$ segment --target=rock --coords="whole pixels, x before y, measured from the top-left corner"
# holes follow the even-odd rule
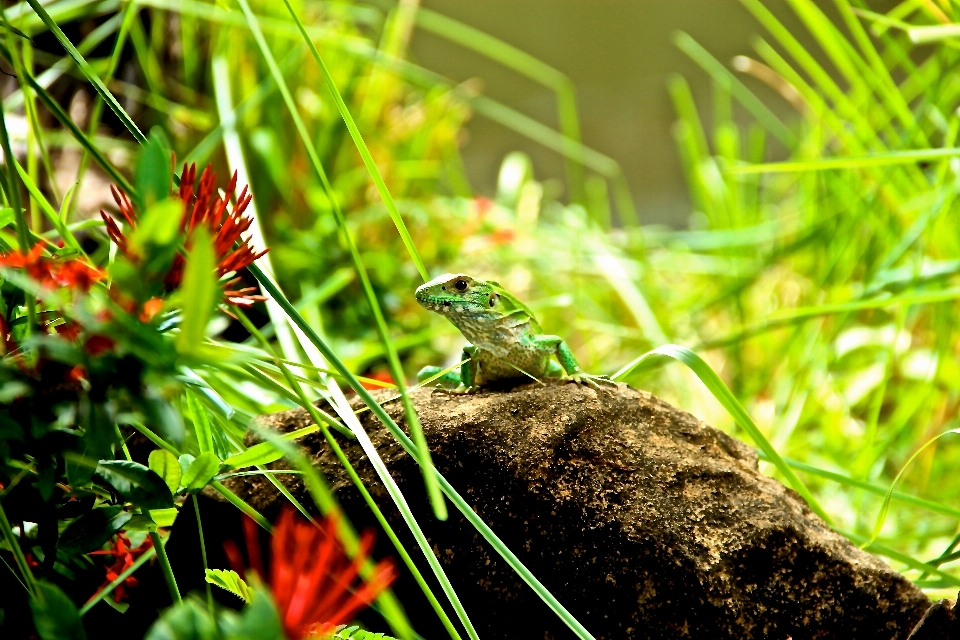
[[[960,621],[957,617],[956,602],[944,599],[936,602],[929,608],[908,638],[908,640],[960,640]]]
[[[528,567],[596,638],[906,638],[930,604],[922,592],[897,572],[826,527],[795,492],[760,474],[754,450],[649,394],[622,385],[601,391],[559,381],[461,397],[421,389],[412,395],[438,469]],[[574,636],[454,509],[448,522],[434,521],[426,503],[421,473],[385,428],[365,411],[361,420],[413,510],[482,638],[570,638]],[[319,433],[300,440],[336,490],[347,513],[358,527],[375,525],[362,500]],[[418,549],[358,445],[337,437],[414,558]],[[418,630],[428,638],[446,637],[413,582],[399,582],[396,588]],[[283,499],[260,475],[232,479],[230,487],[257,508],[274,515]],[[295,410],[259,418],[262,423],[285,432],[312,423],[305,412]],[[299,483],[287,474],[285,482],[304,504],[312,504]],[[387,410],[403,427],[400,403],[391,402]],[[391,553],[383,535],[377,552]],[[421,572],[431,575],[421,557]]]

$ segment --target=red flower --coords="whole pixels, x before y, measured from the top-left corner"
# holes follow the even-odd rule
[[[60,286],[79,289],[84,292],[89,291],[93,284],[101,280],[103,275],[100,271],[80,259],[61,260],[44,256],[42,244],[38,243],[27,253],[16,251],[0,255],[0,268],[18,269],[23,271],[46,288],[52,289]]]
[[[281,513],[272,535],[269,586],[287,637],[296,640],[330,633],[339,625],[350,622],[356,613],[369,605],[396,577],[394,565],[388,558],[375,566],[371,577],[356,584],[359,570],[368,557],[373,543],[373,535],[369,531],[363,535],[358,550],[352,560],[346,555],[336,538],[336,518],[331,516],[320,522],[303,520],[290,509]],[[256,524],[246,517],[244,523],[251,566],[257,569],[259,564],[259,549],[256,539]],[[226,551],[239,574],[243,571],[236,545],[227,544]]]
[[[237,271],[247,266],[267,252],[255,252],[249,237],[242,237],[252,224],[252,218],[243,215],[252,198],[245,186],[231,211],[227,211],[228,201],[235,191],[237,178],[236,171],[227,185],[224,198],[219,197],[216,187],[216,175],[208,165],[201,176],[195,192],[196,164],[183,167],[178,195],[184,206],[180,229],[188,241],[192,231],[202,225],[207,227],[213,239],[217,265],[218,276]],[[229,303],[247,307],[263,297],[253,294],[257,289],[250,287],[233,290],[228,289],[240,279],[236,278],[225,284],[224,296]],[[113,217],[101,211],[110,238],[124,254],[133,260],[137,259],[126,237]],[[138,218],[130,199],[115,186],[111,186],[111,192],[129,229],[137,227]],[[185,257],[178,253],[164,279],[164,289],[169,292],[176,289],[181,283],[185,266]]]
[[[91,597],[91,599],[116,579],[126,570],[131,567],[136,559],[152,547],[152,539],[148,536],[137,548],[130,548],[130,541],[123,532],[117,534],[110,549],[92,552],[88,555],[106,555],[115,558],[114,562],[106,568],[106,577],[104,582]],[[113,590],[114,601],[118,603],[125,598],[129,589],[134,589],[138,584],[138,580],[131,574]]]
[[[387,371],[380,370],[371,373],[366,376],[372,380],[383,382],[389,385],[396,384],[391,374]],[[368,382],[362,382],[361,384],[365,389],[372,390],[382,389],[385,385],[380,385]]]

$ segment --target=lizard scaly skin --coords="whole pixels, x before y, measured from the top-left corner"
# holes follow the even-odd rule
[[[440,385],[469,391],[475,388],[517,378],[538,379],[547,376],[561,376],[573,381],[597,387],[597,381],[611,382],[606,377],[584,374],[565,341],[557,336],[544,334],[531,311],[521,302],[508,293],[496,282],[479,280],[464,274],[444,274],[417,288],[416,297],[420,305],[449,319],[470,343],[463,348],[464,362],[459,373],[451,372],[439,377]],[[440,367],[426,367],[417,376],[421,382],[441,372]]]

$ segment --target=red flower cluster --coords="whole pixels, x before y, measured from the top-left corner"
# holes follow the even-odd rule
[[[125,571],[133,565],[134,561],[153,546],[152,539],[148,536],[137,548],[130,548],[130,541],[122,531],[116,535],[110,549],[91,552],[89,555],[100,555],[111,556],[115,559],[113,563],[106,567],[106,576],[104,584],[90,597],[92,599]],[[134,589],[138,584],[138,580],[131,574],[119,585],[114,589],[113,594],[114,601],[120,603],[126,596],[129,589]]]
[[[103,274],[94,267],[79,259],[60,260],[55,258],[44,256],[42,244],[38,243],[27,253],[16,251],[0,255],[0,268],[6,268],[23,270],[32,278],[45,287],[51,289],[63,286],[77,289],[86,292],[97,282],[103,278]]]
[[[355,585],[360,568],[369,556],[374,537],[368,532],[362,537],[358,551],[351,560],[336,540],[336,518],[331,516],[320,522],[302,520],[289,508],[279,518],[272,535],[269,586],[286,634],[293,640],[330,634],[338,625],[350,622],[356,613],[369,605],[397,576],[392,560],[383,560],[376,565],[370,578]],[[256,540],[256,524],[248,518],[244,521],[250,564],[259,571],[259,550]],[[227,544],[226,550],[235,570],[242,574],[243,564],[235,545]]]
[[[237,176],[236,171],[227,185],[224,199],[218,196],[216,186],[216,175],[208,165],[201,176],[195,192],[196,165],[184,165],[178,196],[184,206],[180,230],[188,239],[192,231],[201,225],[207,227],[213,239],[216,258],[218,276],[237,271],[247,266],[263,255],[267,251],[255,252],[249,238],[242,237],[252,224],[252,218],[243,214],[253,198],[244,187],[234,207],[228,212],[228,201],[235,191]],[[228,289],[240,280],[236,278],[225,284],[224,296],[229,303],[241,306],[248,306],[264,298],[254,294],[255,288],[250,287],[233,290]],[[133,259],[137,259],[130,247],[126,237],[113,217],[101,211],[110,238],[124,254]],[[110,186],[112,194],[129,229],[137,227],[138,218],[130,198],[114,186]],[[164,286],[167,291],[174,291],[181,283],[185,267],[184,255],[178,254],[165,277]]]

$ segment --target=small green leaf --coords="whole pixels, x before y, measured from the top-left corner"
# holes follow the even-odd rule
[[[163,395],[159,390],[151,386],[147,386],[144,391],[141,403],[145,416],[156,429],[157,434],[167,441],[179,447],[183,444],[185,432],[180,414]]]
[[[251,603],[244,607],[240,617],[229,631],[228,636],[231,640],[273,640],[286,637],[283,631],[269,591],[262,587],[255,587],[256,595]]]
[[[37,583],[38,591],[37,595],[30,598],[30,607],[37,633],[43,640],[86,640],[86,635],[77,609],[72,601],[65,595],[61,589],[52,583],[42,581]]]
[[[179,456],[178,461],[182,471],[185,474],[187,470],[192,463],[195,459],[194,455],[188,454],[183,454]]]
[[[200,490],[219,472],[220,466],[220,461],[213,452],[208,451],[202,453],[190,464],[181,481],[185,489],[189,492],[195,492]]]
[[[184,601],[165,610],[160,617],[147,632],[144,640],[221,640],[222,636],[218,632],[217,625],[203,605],[192,599],[185,599]]]
[[[205,573],[207,582],[232,593],[249,604],[254,600],[254,592],[236,572],[231,570],[207,569]]]
[[[166,509],[150,510],[149,515],[153,522],[159,527],[169,527],[173,525],[179,512],[177,508]]]
[[[146,515],[137,515],[132,517],[125,527],[126,531],[136,531],[157,532],[157,525],[151,517]],[[173,511],[177,511],[174,508]]]
[[[176,493],[179,488],[182,472],[177,457],[168,451],[161,449],[157,449],[150,453],[148,459],[148,465],[151,470],[161,477],[172,493]]]
[[[131,520],[132,514],[123,511],[118,505],[93,509],[85,513],[73,521],[60,535],[57,545],[59,550],[69,555],[85,554],[99,549],[122,528]]]
[[[186,261],[185,275],[181,287],[183,315],[180,325],[180,332],[176,343],[177,351],[183,354],[199,353],[205,336],[206,327],[216,305],[218,296],[218,288],[215,258],[210,236],[205,227],[199,226],[191,235],[192,246]]]
[[[131,243],[133,247],[139,254],[143,254],[150,245],[164,247],[169,245],[177,238],[183,214],[183,203],[178,199],[169,198],[155,203],[144,211],[131,237]]]
[[[168,508],[173,506],[172,494],[162,478],[144,465],[130,461],[113,460],[115,461],[101,461],[96,470],[96,474],[115,489],[119,494],[140,507],[146,509],[159,509]]]
[[[157,127],[151,131],[148,143],[142,148],[136,163],[135,183],[141,202],[141,211],[145,210],[154,204],[170,197],[171,185],[171,155],[158,132]]]
[[[205,409],[202,404],[198,401],[194,394],[187,392],[185,395],[190,418],[193,422],[200,452],[210,451],[214,450],[213,434],[212,433],[213,428],[208,417]]]
[[[250,447],[245,451],[231,456],[224,461],[224,465],[232,469],[267,464],[280,459],[285,454],[270,442],[263,442]],[[279,436],[277,440],[290,441],[318,431],[317,425],[310,426]]]

